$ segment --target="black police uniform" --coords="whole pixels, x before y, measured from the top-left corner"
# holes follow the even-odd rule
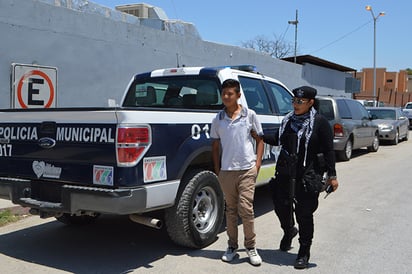
[[[308,191],[302,181],[302,177],[305,171],[306,167],[312,166],[317,174],[322,175],[325,170],[328,176],[336,176],[335,163],[335,154],[333,148],[333,135],[331,127],[326,118],[319,114],[316,114],[314,119],[313,130],[309,140],[306,155],[306,164],[304,168],[306,134],[302,135],[297,156],[296,168],[292,174],[296,176],[295,185],[292,187],[290,164],[290,157],[295,149],[297,136],[291,126],[291,120],[287,123],[279,142],[279,138],[278,134],[271,136],[264,135],[264,142],[273,145],[282,145],[282,149],[277,160],[275,179],[270,181],[275,212],[279,219],[282,228],[284,232],[284,236],[281,242],[281,250],[287,250],[290,246],[290,242],[297,232],[295,225],[294,214],[299,228],[299,239],[300,247],[298,255],[298,259],[305,255],[307,265],[310,255],[310,249],[314,232],[314,228],[313,213],[317,210],[319,193]],[[314,98],[316,94],[316,90],[310,87],[301,87],[292,91],[296,98]],[[319,162],[319,154],[323,155],[324,163]],[[282,247],[282,243],[286,238],[286,245]]]
[[[273,199],[275,211],[280,221],[282,228],[287,235],[294,226],[293,209],[291,204],[292,200],[290,197],[290,185],[291,181],[289,168],[288,164],[287,155],[292,153],[291,146],[291,140],[296,137],[296,133],[291,129],[289,121],[280,140],[284,151],[280,153],[276,168],[275,180],[271,180],[271,188],[273,192]],[[296,220],[299,226],[299,241],[301,245],[311,246],[314,230],[313,219],[313,214],[318,206],[318,199],[319,193],[313,193],[306,190],[302,181],[302,177],[305,170],[303,166],[305,151],[305,136],[303,135],[301,140],[299,150],[297,155],[295,196],[294,194]],[[306,166],[313,165],[316,173],[323,176],[323,171],[317,158],[319,153],[323,154],[325,162],[325,166],[328,176],[336,176],[335,163],[335,157],[333,147],[333,139],[331,127],[326,119],[318,113],[315,117],[314,128],[308,144],[308,149],[306,159]]]

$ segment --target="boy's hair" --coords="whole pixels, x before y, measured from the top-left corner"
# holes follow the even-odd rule
[[[238,93],[240,92],[240,85],[239,81],[238,81],[234,79],[229,79],[225,80],[222,84],[222,89],[229,88],[234,88],[237,94]]]

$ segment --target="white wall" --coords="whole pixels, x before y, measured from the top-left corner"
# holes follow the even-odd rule
[[[300,85],[311,85],[317,87],[320,94],[341,94],[344,89],[345,78],[347,74],[311,65],[300,65],[271,58],[264,54],[234,46],[218,44],[202,40],[194,25],[178,21],[167,21],[138,18],[105,8],[85,0],[0,0],[0,33],[2,38],[0,44],[0,108],[9,108],[11,92],[10,67],[12,63],[35,64],[58,67],[58,106],[106,106],[108,97],[120,100],[127,84],[134,74],[151,70],[156,68],[182,66],[203,66],[253,64],[257,66],[260,72],[280,80],[292,89]]]

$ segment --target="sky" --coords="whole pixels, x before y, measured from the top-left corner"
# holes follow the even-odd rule
[[[191,23],[195,26],[203,40],[229,45],[240,46],[244,42],[253,39],[258,36],[263,36],[270,40],[282,39],[293,46],[290,56],[294,56],[295,34],[295,25],[287,23],[296,19],[296,10],[298,14],[297,35],[297,55],[310,55],[360,71],[364,68],[373,68],[374,54],[374,18],[371,12],[365,9],[366,5],[371,5],[376,21],[376,68],[384,68],[388,71],[398,71],[403,69],[412,68],[412,52],[409,48],[412,44],[412,38],[409,21],[409,16],[412,10],[412,0],[399,0],[395,1],[381,0],[292,0],[285,1],[275,0],[257,0],[253,1],[237,0],[210,0],[206,1],[184,0],[147,0],[140,2],[133,0],[92,0],[97,4],[114,9],[118,5],[144,3],[162,8],[169,19],[176,19]],[[377,16],[381,12],[385,12],[384,16]]]

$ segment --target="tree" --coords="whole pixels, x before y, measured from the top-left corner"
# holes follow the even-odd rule
[[[408,75],[412,75],[412,69],[411,68],[407,68],[406,70]]]
[[[250,40],[244,41],[241,42],[241,46],[245,48],[249,48],[261,52],[268,53],[271,57],[276,58],[281,58],[285,57],[289,55],[293,52],[293,47],[290,43],[286,43],[283,39],[279,39],[275,34],[274,36],[274,40],[269,39],[263,35],[260,35]]]

